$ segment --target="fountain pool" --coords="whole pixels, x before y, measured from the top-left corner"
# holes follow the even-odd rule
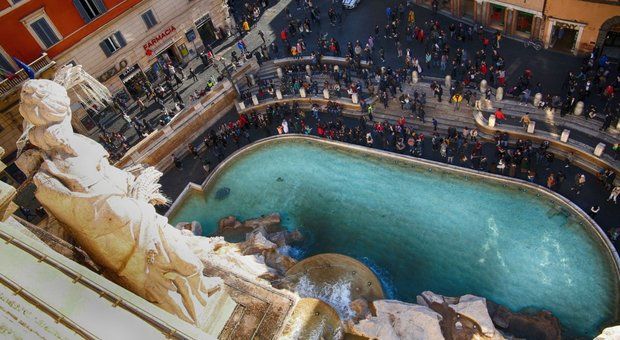
[[[218,167],[206,181],[201,191],[189,190],[171,208],[168,216],[173,223],[196,220],[200,222],[206,235],[216,230],[218,220],[231,214],[242,220],[273,212],[281,213],[284,227],[301,229],[309,240],[299,248],[302,257],[328,252],[349,255],[371,265],[381,277],[387,296],[414,303],[416,294],[428,289],[443,295],[473,294],[485,297],[517,311],[525,308],[546,309],[557,315],[568,335],[593,337],[602,326],[618,319],[619,288],[617,258],[598,228],[566,200],[528,183],[446,166],[432,162],[412,159],[355,146],[298,136],[286,136],[262,141],[241,150]],[[231,191],[225,199],[215,199],[216,191],[227,187]]]

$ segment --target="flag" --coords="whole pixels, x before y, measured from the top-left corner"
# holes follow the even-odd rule
[[[35,72],[31,67],[15,57],[13,57],[14,60],[16,64],[24,70],[28,75],[30,79],[35,79]]]

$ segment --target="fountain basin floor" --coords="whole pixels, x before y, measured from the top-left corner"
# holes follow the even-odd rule
[[[416,295],[425,290],[451,296],[470,294],[487,297],[516,311],[529,307],[550,310],[559,318],[568,335],[594,337],[600,328],[618,319],[618,270],[615,255],[595,225],[579,210],[564,200],[532,185],[461,169],[453,169],[427,161],[408,159],[360,147],[308,137],[288,136],[262,141],[242,150],[222,164],[205,182],[203,192],[191,190],[171,207],[169,214],[172,223],[198,220],[207,235],[216,230],[218,220],[229,215],[247,219],[274,212],[280,213],[284,227],[299,228],[307,237],[307,242],[296,250],[302,258],[322,253],[340,253],[360,260],[371,267],[382,281],[387,297],[414,303]],[[216,191],[224,187],[231,190],[224,200],[215,200]]]

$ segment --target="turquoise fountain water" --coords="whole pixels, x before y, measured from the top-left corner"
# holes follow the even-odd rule
[[[171,222],[198,220],[206,234],[213,232],[222,216],[234,215],[241,220],[279,211],[287,228],[301,228],[309,240],[302,247],[304,257],[320,253],[331,252],[345,254],[372,264],[396,299],[415,301],[415,295],[427,289],[443,295],[473,294],[487,297],[514,310],[526,308],[547,309],[559,317],[566,330],[573,335],[594,336],[600,326],[615,319],[618,285],[613,259],[593,230],[588,229],[585,221],[545,194],[538,198],[536,190],[513,185],[505,186],[495,181],[437,169],[429,171],[427,166],[322,144],[316,141],[275,140],[239,155],[224,169],[211,179],[203,195],[192,195],[170,215]],[[216,190],[230,187],[230,195],[222,200],[215,199]]]

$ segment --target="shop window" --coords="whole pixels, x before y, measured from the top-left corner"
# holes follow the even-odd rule
[[[148,10],[148,11],[142,14],[142,18],[144,22],[147,27],[147,29],[149,29],[153,27],[158,23],[152,10]]]
[[[100,46],[107,58],[119,50],[123,47],[126,46],[126,42],[123,36],[119,30],[117,32],[105,39],[100,43]]]
[[[78,11],[83,20],[87,23],[91,21],[95,18],[106,12],[106,8],[102,0],[73,0],[74,5]]]
[[[475,7],[474,2],[476,1],[472,0],[465,0],[462,2],[463,10],[463,15],[465,18],[472,19],[473,21],[474,15],[474,9]]]
[[[504,19],[505,7],[492,4],[491,3],[491,8],[489,20],[491,26],[499,26],[503,27],[504,25]]]
[[[532,25],[534,16],[532,14],[518,11],[517,13],[516,24],[516,31],[518,31],[524,33],[531,34]]]

